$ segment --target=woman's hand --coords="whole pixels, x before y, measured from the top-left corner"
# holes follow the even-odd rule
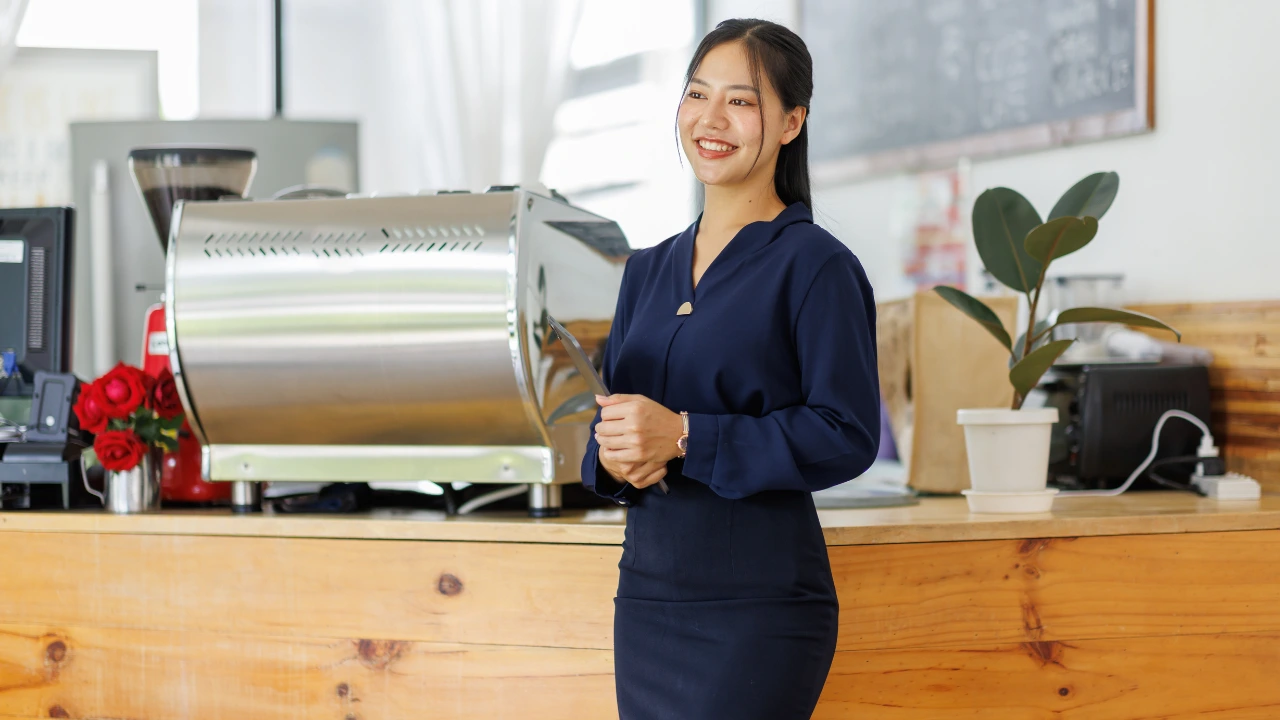
[[[595,437],[600,446],[599,460],[611,475],[638,488],[643,488],[656,483],[666,475],[666,462],[680,454],[676,442],[683,433],[683,423],[679,414],[672,412],[653,400],[641,395],[615,394],[608,396],[595,396],[601,407],[601,422],[594,427]]]
[[[666,462],[656,462],[630,463],[612,461],[605,457],[602,450],[599,462],[618,481],[627,483],[637,488],[644,488],[657,483],[666,476]]]

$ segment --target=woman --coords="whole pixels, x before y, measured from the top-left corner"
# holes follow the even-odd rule
[[[865,273],[848,248],[812,222],[805,125],[812,87],[810,55],[799,37],[780,25],[758,20],[728,20],[703,39],[688,69],[677,124],[682,147],[705,191],[705,211],[687,231],[629,257],[604,358],[603,377],[614,394],[602,398],[581,470],[586,486],[629,507],[615,610],[616,683],[621,719],[786,719],[811,717],[833,658],[837,633],[838,606],[825,545],[810,493],[855,478],[870,465],[878,450],[879,420],[873,297]]]

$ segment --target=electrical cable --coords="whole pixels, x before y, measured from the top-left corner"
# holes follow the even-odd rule
[[[1198,487],[1188,484],[1183,484],[1164,477],[1153,471],[1148,471],[1147,477],[1158,485],[1174,490],[1192,493],[1206,497],[1206,493]]]
[[[1147,470],[1146,476],[1155,483],[1171,489],[1205,495],[1203,490],[1189,482],[1183,482],[1172,480],[1161,475],[1156,472],[1159,468],[1172,465],[1185,465],[1203,462],[1204,458],[1194,455],[1188,455],[1166,458],[1153,462]]]
[[[514,486],[493,491],[473,498],[460,506],[457,511],[457,515],[465,515],[483,506],[527,492],[528,490],[527,485],[516,485]]]
[[[1160,433],[1168,420],[1173,417],[1177,417],[1189,421],[1202,431],[1201,450],[1212,455],[1197,456],[1200,459],[1217,456],[1217,449],[1214,445],[1212,435],[1207,425],[1198,418],[1191,414],[1180,410],[1170,410],[1162,414],[1155,426],[1152,439],[1152,445],[1149,453],[1142,463],[1138,466],[1122,485],[1114,489],[1102,490],[1088,490],[1060,491],[1059,496],[1077,497],[1082,496],[1094,496],[1113,497],[1122,494],[1137,480],[1153,461],[1158,451]]]

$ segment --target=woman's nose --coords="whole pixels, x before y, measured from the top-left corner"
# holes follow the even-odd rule
[[[727,128],[727,116],[718,105],[713,105],[705,110],[700,119],[700,123],[704,128],[717,130]]]

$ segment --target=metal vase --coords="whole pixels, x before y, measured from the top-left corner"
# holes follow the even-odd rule
[[[110,471],[106,472],[105,505],[109,512],[120,514],[136,513],[156,510],[160,509],[160,465],[159,458],[155,452],[147,452],[136,467],[127,471]]]

